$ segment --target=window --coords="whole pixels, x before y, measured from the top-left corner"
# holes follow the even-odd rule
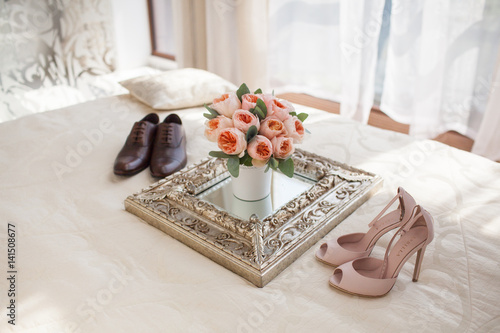
[[[175,61],[175,37],[173,33],[173,23],[172,4],[172,0],[148,0],[148,5],[150,28],[152,48],[153,55],[170,59]]]

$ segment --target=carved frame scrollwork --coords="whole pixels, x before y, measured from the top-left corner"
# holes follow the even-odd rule
[[[236,217],[206,201],[197,197],[198,194],[218,184],[230,176],[224,160],[215,158],[206,159],[155,183],[139,192],[128,197],[125,201],[126,210],[138,216],[147,222],[243,277],[259,287],[263,287],[304,252],[367,200],[382,184],[382,179],[377,175],[298,149],[293,156],[296,177],[305,177],[315,182],[311,187],[265,218],[261,220],[254,214],[247,220]]]

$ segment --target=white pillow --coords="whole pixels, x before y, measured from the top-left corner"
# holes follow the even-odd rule
[[[225,93],[232,91],[236,91],[237,87],[233,84],[212,73],[203,70],[191,68],[185,68],[166,71],[160,74],[150,75],[134,78],[119,83],[128,90],[132,96],[155,109],[162,110],[169,110],[199,106],[205,103],[210,103],[216,98]]]

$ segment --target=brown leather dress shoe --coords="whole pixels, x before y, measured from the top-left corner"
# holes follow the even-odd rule
[[[187,163],[186,144],[186,137],[181,120],[177,114],[170,114],[163,122],[158,125],[157,133],[154,144],[150,165],[151,175],[155,177],[165,177],[185,167]]]
[[[117,175],[134,175],[148,167],[153,148],[153,144],[159,120],[158,114],[150,113],[141,120],[135,123],[123,147],[116,158],[114,164],[114,173]]]

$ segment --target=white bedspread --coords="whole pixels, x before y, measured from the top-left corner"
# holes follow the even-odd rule
[[[126,197],[156,181],[147,170],[128,178],[115,176],[112,171],[113,162],[133,123],[153,110],[124,94],[0,124],[0,227],[1,233],[0,332],[338,332],[499,332],[500,325],[500,165],[483,158],[431,141],[415,141],[407,136],[362,125],[322,111],[296,106],[311,115],[304,124],[311,132],[300,148],[382,175],[385,187],[329,234],[326,239],[350,232],[367,230],[367,225],[402,186],[435,217],[436,238],[427,249],[418,283],[411,282],[414,257],[405,265],[393,290],[384,298],[366,299],[341,293],[327,285],[332,268],[315,261],[314,254],[321,242],[310,249],[264,288],[259,288],[125,211],[123,202]],[[202,108],[178,110],[188,136],[188,163],[196,163],[216,147],[203,137]],[[16,226],[15,327],[7,323],[8,301],[7,230],[8,222]],[[373,255],[381,257],[390,237],[385,236],[378,243]],[[169,113],[159,112],[161,120]]]

